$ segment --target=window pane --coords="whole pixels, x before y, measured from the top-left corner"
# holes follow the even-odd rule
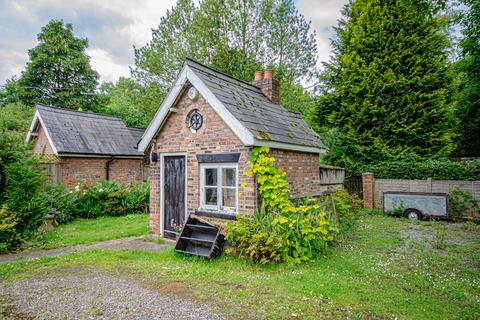
[[[222,176],[223,180],[222,185],[225,186],[235,186],[236,180],[236,169],[234,168],[223,168]]]
[[[223,188],[223,197],[222,206],[225,207],[236,207],[236,189]]]
[[[209,168],[205,169],[205,185],[214,186],[218,185],[217,184],[217,169],[215,168]]]
[[[217,189],[215,188],[210,188],[206,187],[205,190],[205,204],[208,205],[217,205]]]

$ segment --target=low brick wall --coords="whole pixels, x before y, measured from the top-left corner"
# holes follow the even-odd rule
[[[451,190],[456,187],[468,192],[478,201],[480,201],[480,181],[439,180],[434,180],[430,179],[424,180],[388,179],[375,179],[374,174],[372,173],[366,173],[362,175],[363,183],[364,207],[367,208],[376,208],[383,209],[383,193],[388,191],[411,192],[442,193],[450,193]]]

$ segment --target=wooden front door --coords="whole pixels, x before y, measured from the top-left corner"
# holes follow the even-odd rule
[[[175,236],[174,232],[183,225],[185,218],[185,156],[164,156],[164,170],[163,174],[164,180],[164,231],[165,236],[171,237]]]

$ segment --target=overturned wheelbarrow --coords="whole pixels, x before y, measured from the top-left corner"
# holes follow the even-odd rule
[[[221,234],[219,229],[213,225],[194,216],[190,215],[187,220],[177,241],[175,248],[176,252],[208,258],[209,259],[213,259],[219,256],[223,249],[224,245],[224,236]]]

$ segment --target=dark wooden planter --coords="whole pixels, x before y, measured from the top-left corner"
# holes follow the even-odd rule
[[[211,224],[191,216],[189,216],[176,243],[175,250],[177,252],[213,259],[219,256],[223,250],[224,244],[224,238],[219,229]]]

